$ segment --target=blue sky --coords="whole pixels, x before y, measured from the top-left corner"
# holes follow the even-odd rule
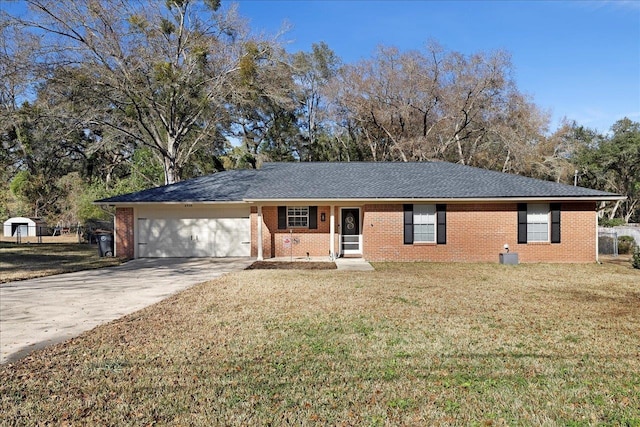
[[[537,105],[552,114],[551,132],[564,117],[605,133],[614,122],[626,116],[640,122],[640,1],[371,1],[239,0],[239,14],[249,19],[252,31],[276,34],[286,21],[292,27],[280,40],[288,42],[288,51],[309,51],[312,44],[323,41],[347,63],[370,57],[378,45],[395,46],[403,50],[422,49],[428,40],[434,39],[447,49],[467,53],[504,49],[511,53],[518,89],[531,96]]]

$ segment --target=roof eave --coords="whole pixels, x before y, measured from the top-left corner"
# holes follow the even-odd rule
[[[208,201],[194,200],[172,201],[106,201],[102,201],[98,200],[91,203],[97,205],[121,206],[130,205],[158,204],[178,205],[183,204],[200,204],[204,205],[215,204],[243,204],[247,202],[243,200],[225,201]]]
[[[254,204],[310,203],[311,202],[318,203],[334,204],[349,203],[401,203],[412,202],[435,203],[467,203],[490,202],[494,203],[521,202],[539,202],[562,201],[570,202],[591,201],[596,202],[625,200],[627,196],[614,195],[609,196],[552,196],[530,197],[508,197],[436,198],[409,197],[399,198],[290,198],[248,199],[229,201],[210,201],[192,200],[170,201],[94,201],[92,204],[124,207],[129,206],[137,206],[149,204],[179,205],[183,204],[214,205],[241,204],[245,203]]]
[[[299,203],[317,202],[331,204],[360,202],[363,203],[391,203],[424,202],[437,203],[441,202],[452,203],[462,203],[493,202],[505,203],[508,202],[540,202],[563,201],[570,202],[591,201],[595,202],[604,201],[612,201],[625,200],[626,196],[613,195],[611,196],[552,196],[530,197],[503,197],[443,198],[427,198],[415,197],[393,198],[284,198],[262,199],[244,199],[245,202],[255,204]]]

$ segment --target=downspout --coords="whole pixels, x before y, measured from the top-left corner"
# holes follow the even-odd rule
[[[113,247],[113,256],[116,257],[118,256],[118,248],[116,236],[117,236],[117,208],[116,210],[116,214],[114,214],[113,219],[113,233],[112,237]]]
[[[139,207],[133,206],[133,216],[132,220],[133,226],[133,255],[134,259],[138,259],[140,255],[139,253],[140,251],[139,246],[140,222],[138,218],[139,214]]]
[[[595,215],[595,252],[596,263],[600,263],[599,258],[599,233],[598,216],[598,212],[596,208]]]

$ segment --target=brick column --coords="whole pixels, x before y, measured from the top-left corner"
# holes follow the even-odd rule
[[[119,257],[131,259],[134,258],[134,215],[133,208],[116,208],[115,225],[115,255]]]

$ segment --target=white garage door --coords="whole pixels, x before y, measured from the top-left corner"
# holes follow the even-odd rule
[[[250,218],[161,218],[138,218],[138,237],[139,257],[239,257],[250,256],[251,244]]]

